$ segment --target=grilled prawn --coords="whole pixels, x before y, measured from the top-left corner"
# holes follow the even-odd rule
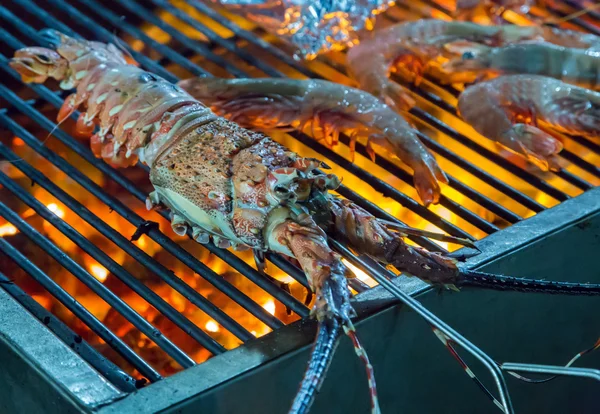
[[[372,32],[357,45],[350,49],[347,54],[347,62],[354,77],[362,89],[371,93],[393,107],[401,109],[408,109],[414,105],[414,101],[408,92],[403,87],[387,79],[391,68],[402,72],[406,75],[420,77],[434,59],[444,54],[444,45],[452,42],[463,41],[474,42],[492,46],[502,46],[525,41],[545,41],[569,47],[579,47],[590,48],[600,44],[600,37],[571,31],[541,26],[524,26],[508,25],[488,26],[468,22],[450,21],[431,19],[424,19],[402,23]]]
[[[450,74],[469,72],[477,73],[481,76],[492,76],[497,73],[508,74],[524,74],[541,75],[554,78],[583,87],[596,90],[600,89],[600,51],[564,47],[547,43],[527,43],[510,45],[502,47],[489,47],[484,45],[468,42],[457,42],[446,45],[446,50],[461,56],[450,60],[442,68]]]
[[[375,153],[370,145],[373,143],[383,146],[413,169],[415,186],[424,204],[437,203],[440,195],[439,182],[447,183],[447,179],[434,158],[419,139],[416,132],[400,115],[368,93],[339,84],[320,80],[266,79],[238,79],[194,78],[180,82],[179,86],[221,115],[247,128],[257,128],[265,131],[292,126],[302,130],[310,123],[313,131],[321,130],[324,141],[331,146],[337,144],[339,132],[346,132],[351,138],[350,147],[353,158],[355,141],[360,137],[367,138],[367,149],[374,160]]]
[[[547,77],[531,75],[507,75],[468,87],[459,97],[458,108],[461,116],[479,132],[488,138],[493,139],[519,153],[553,166],[557,166],[556,155],[563,147],[560,141],[538,128],[537,121],[543,121],[561,132],[596,137],[600,135],[600,93],[571,85]]]
[[[259,133],[253,133],[217,116],[183,90],[159,77],[127,63],[121,52],[115,46],[71,38],[51,30],[42,32],[56,50],[36,47],[18,50],[10,63],[26,82],[43,82],[50,77],[59,80],[64,89],[76,88],[76,92],[68,97],[58,116],[60,122],[84,104],[88,110],[79,116],[77,127],[80,133],[90,133],[97,125],[100,129],[93,136],[92,145],[98,155],[116,165],[132,165],[138,158],[150,167],[150,179],[155,189],[148,198],[148,207],[163,205],[171,209],[173,230],[178,234],[190,233],[201,243],[212,242],[222,248],[252,248],[259,263],[267,251],[281,253],[298,261],[316,295],[313,313],[319,322],[319,331],[308,368],[292,408],[291,413],[307,412],[321,384],[341,330],[346,331],[367,368],[374,412],[378,411],[373,372],[365,352],[360,346],[350,319],[353,314],[345,278],[347,271],[337,254],[328,246],[327,235],[344,238],[352,249],[438,285],[471,285],[498,289],[575,294],[600,294],[600,286],[518,279],[461,270],[453,258],[406,245],[402,238],[403,234],[418,232],[381,221],[347,200],[339,199],[327,192],[340,185],[337,176],[320,173],[321,161],[303,158]]]

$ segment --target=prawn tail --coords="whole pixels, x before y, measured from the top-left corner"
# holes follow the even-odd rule
[[[478,71],[487,69],[491,66],[490,52],[492,48],[478,43],[460,40],[449,43],[443,46],[445,50],[450,53],[458,56],[445,63],[442,67],[445,71],[451,72],[457,72]]]
[[[319,322],[317,337],[314,344],[310,360],[298,392],[296,395],[291,408],[288,414],[303,414],[308,413],[313,403],[315,398],[321,387],[334,354],[342,331],[342,321],[338,318],[334,317],[325,319]]]
[[[571,295],[591,296],[600,295],[600,284],[553,281],[513,277],[486,273],[477,271],[461,269],[456,286],[461,287],[469,286],[497,290],[516,291],[530,293],[541,293]]]
[[[383,100],[387,105],[396,110],[408,111],[416,105],[416,101],[415,100],[407,89],[400,85],[391,81],[387,81],[385,87],[382,93]]]
[[[524,124],[516,124],[505,134],[505,138],[501,143],[508,146],[511,149],[524,155],[544,169],[555,169],[560,168],[557,155],[563,148],[563,144],[555,137],[535,126]]]
[[[441,169],[433,156],[427,156],[421,158],[418,162],[411,165],[413,167],[414,173],[413,181],[420,198],[425,206],[438,203],[441,195],[440,183],[448,184],[448,179],[444,172]]]

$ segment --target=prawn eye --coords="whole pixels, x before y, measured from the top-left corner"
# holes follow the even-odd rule
[[[463,52],[462,58],[463,60],[467,60],[474,59],[475,56],[473,52],[469,51],[468,51],[464,53]]]
[[[52,63],[51,62],[51,61],[47,56],[40,54],[35,54],[36,58],[43,63],[48,64]]]

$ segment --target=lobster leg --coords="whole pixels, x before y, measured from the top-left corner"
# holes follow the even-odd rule
[[[392,265],[401,271],[406,272],[434,285],[457,286],[470,286],[496,290],[510,290],[514,291],[577,295],[600,295],[600,284],[588,284],[528,279],[491,274],[459,268],[457,260],[442,254],[407,245],[402,239],[400,234],[392,231],[386,226],[385,222],[379,220],[363,209],[347,200],[330,197],[332,220],[328,229],[332,235],[344,238],[358,253],[368,255],[381,262]]]
[[[350,294],[345,278],[348,270],[343,264],[339,255],[332,251],[327,244],[325,233],[313,221],[310,217],[305,216],[300,223],[287,220],[275,226],[269,238],[270,247],[283,246],[297,259],[306,275],[316,296],[313,312],[319,323],[318,333],[309,363],[298,393],[295,398],[290,413],[307,413],[311,406],[322,384],[331,361],[340,336],[343,329],[352,340],[356,352],[365,365],[368,376],[373,413],[379,413],[373,370],[366,353],[359,342],[350,318],[355,314],[350,304]]]

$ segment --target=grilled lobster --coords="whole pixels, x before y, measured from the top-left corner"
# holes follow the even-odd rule
[[[201,243],[212,243],[222,248],[253,249],[259,263],[267,251],[279,253],[296,259],[305,273],[316,296],[313,313],[319,322],[319,332],[307,371],[291,411],[295,413],[307,412],[321,384],[339,336],[343,329],[350,335],[357,351],[366,364],[370,381],[373,411],[378,411],[374,379],[368,358],[358,342],[351,320],[353,310],[345,278],[348,272],[337,254],[328,246],[327,235],[344,238],[353,249],[436,285],[474,285],[487,288],[574,294],[600,294],[600,286],[518,279],[461,270],[453,258],[407,245],[402,238],[407,229],[396,229],[348,201],[328,194],[341,183],[335,175],[320,173],[319,168],[327,167],[318,160],[299,156],[260,133],[251,132],[213,114],[209,109],[178,87],[131,64],[114,45],[76,39],[52,30],[44,30],[41,34],[53,48],[31,47],[18,50],[10,64],[26,82],[42,83],[49,78],[57,79],[63,89],[77,88],[65,101],[57,117],[60,123],[84,104],[88,111],[80,114],[76,126],[77,133],[91,135],[91,146],[95,154],[114,166],[130,166],[140,160],[150,166],[150,179],[155,189],[148,198],[148,208],[164,205],[172,211],[172,228],[179,235],[191,228],[194,239]]]

